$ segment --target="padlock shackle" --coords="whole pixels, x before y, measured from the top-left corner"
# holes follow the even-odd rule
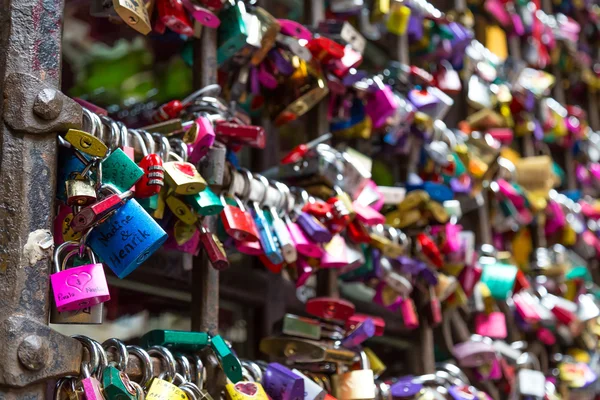
[[[87,118],[90,124],[90,134],[96,137],[99,137],[99,133],[101,135],[102,126],[102,122],[99,116],[86,108],[82,108],[83,112],[84,122]]]
[[[148,155],[148,149],[146,145],[146,143],[140,132],[136,129],[130,129],[129,132],[137,142],[141,150],[142,154],[144,157]]]
[[[109,128],[108,132],[110,135],[109,139],[105,141],[109,150],[107,156],[118,147],[118,140],[121,134],[120,132],[121,130],[117,122],[106,116],[100,116],[102,123],[103,127],[105,126]],[[104,133],[106,129],[102,129],[101,132]],[[104,140],[103,137],[98,137],[102,140]]]
[[[57,273],[61,271],[61,264],[63,269],[67,259],[71,257],[77,253],[79,253],[79,249],[80,243],[76,241],[66,241],[61,244],[54,249],[53,266],[53,273]],[[61,258],[61,254],[70,247],[75,247],[76,249],[68,253],[63,260],[62,265],[60,260]]]

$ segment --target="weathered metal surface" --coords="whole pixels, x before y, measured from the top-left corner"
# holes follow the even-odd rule
[[[200,256],[193,259],[192,280],[193,285],[191,310],[192,324],[192,331],[207,331],[212,334],[217,334],[219,325],[218,321],[219,301],[219,272],[213,268],[204,251]],[[200,39],[194,41],[194,56],[193,81],[194,87],[198,89],[217,82],[217,64],[216,60],[217,42],[217,34],[215,29],[204,28]],[[215,357],[210,349],[206,349],[201,356],[207,372],[207,390],[213,398],[219,398],[220,394],[226,383],[226,378]],[[210,217],[210,221],[215,221],[214,217]]]
[[[50,255],[32,263],[25,257],[23,248],[31,232],[41,229],[51,229],[53,203],[56,180],[56,135],[37,136],[19,133],[1,120],[0,127],[0,348],[0,399],[45,399],[45,379],[79,372],[81,348],[77,341],[58,334],[47,326],[49,299],[48,279]],[[46,87],[55,88],[59,86],[63,0],[0,0],[0,93],[5,93],[7,77],[16,73],[25,73],[37,77]],[[31,337],[21,346],[22,341],[33,334],[42,348],[36,350]],[[0,119],[8,105],[3,100],[0,104]],[[33,102],[30,109],[20,111],[33,113]],[[35,98],[42,87],[36,87]],[[28,385],[26,389],[14,389]],[[40,370],[27,369],[32,366]],[[26,368],[21,362],[29,364]]]
[[[4,120],[14,131],[32,134],[46,134],[59,131],[64,131],[70,128],[80,128],[82,123],[82,109],[80,105],[47,83],[34,76],[23,73],[11,73],[6,79],[4,87]]]

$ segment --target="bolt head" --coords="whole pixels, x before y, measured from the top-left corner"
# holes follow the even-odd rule
[[[59,116],[63,106],[63,100],[59,93],[53,89],[47,88],[40,91],[36,97],[34,103],[33,110],[36,115],[43,119],[47,120],[51,120],[55,119]]]
[[[18,348],[18,357],[21,364],[29,370],[34,371],[40,370],[44,367],[48,360],[49,350],[47,341],[36,335],[29,335],[21,342]]]

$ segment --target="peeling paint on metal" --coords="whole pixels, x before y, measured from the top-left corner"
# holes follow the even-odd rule
[[[53,246],[53,237],[51,231],[44,229],[39,229],[28,234],[28,239],[23,249],[23,255],[27,260],[30,266],[34,266],[39,261],[52,256]]]

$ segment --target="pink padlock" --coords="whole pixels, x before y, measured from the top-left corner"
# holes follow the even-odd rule
[[[595,207],[591,204],[587,202],[583,201],[579,201],[579,205],[581,206],[581,211],[584,216],[591,219],[600,219],[600,208]]]
[[[325,251],[321,259],[320,264],[321,268],[342,268],[348,264],[347,249],[346,243],[344,238],[340,235],[336,235],[332,237],[330,242],[324,245],[324,249]]]
[[[504,313],[497,311],[488,314],[484,313],[478,313],[475,317],[475,332],[480,335],[496,339],[505,339],[507,335],[506,319]]]
[[[497,20],[499,24],[506,28],[510,26],[512,22],[510,15],[503,4],[500,0],[487,0],[484,4],[484,9],[492,16]]]
[[[188,144],[188,162],[189,162],[195,165],[200,162],[202,158],[206,155],[213,144],[216,136],[212,122],[206,116],[199,116],[193,123],[197,124],[198,132],[196,139],[193,144]]]
[[[462,226],[451,222],[448,222],[444,227],[445,241],[443,249],[442,249],[444,253],[455,253],[461,251],[461,244],[460,235],[459,235],[462,230]]]
[[[381,281],[376,288],[375,296],[373,298],[373,302],[384,307],[393,312],[397,312],[404,300],[401,296],[385,283],[386,282]]]
[[[257,256],[263,254],[265,254],[259,241],[253,241],[255,242],[247,241],[239,241],[235,240],[235,247],[239,252],[244,254]]]
[[[548,346],[553,346],[556,342],[556,338],[553,332],[546,328],[542,327],[537,331],[536,335],[539,340],[543,343]]]
[[[498,380],[502,378],[502,370],[500,362],[498,358],[495,358],[488,363],[481,366],[475,370],[475,377],[480,380]]]
[[[394,94],[390,86],[384,84],[376,80],[377,86],[378,86],[370,96],[365,106],[365,113],[371,118],[374,128],[381,128],[385,124],[387,119],[395,113],[398,107]]]
[[[303,286],[312,274],[313,268],[303,256],[298,256],[296,263],[296,271],[297,275],[296,282],[296,288]]]
[[[575,169],[576,177],[578,182],[584,185],[590,185],[592,181],[591,182],[591,177],[589,172],[587,168],[584,165],[578,164]]]
[[[525,322],[529,324],[534,324],[540,322],[541,318],[536,311],[534,305],[530,304],[526,296],[520,293],[518,293],[513,296],[513,302],[515,306],[516,311]]]
[[[276,88],[278,84],[276,77],[271,73],[267,69],[266,63],[260,63],[258,70],[258,78],[261,85],[271,90]]]
[[[380,211],[383,207],[385,203],[384,196],[378,186],[374,181],[370,179],[366,179],[363,187],[359,190],[355,190],[355,200],[361,201],[361,204],[368,204],[373,210]],[[366,202],[362,199],[366,197],[370,200]],[[373,201],[369,199],[374,199]]]
[[[356,214],[356,218],[361,222],[366,225],[372,226],[380,224],[385,224],[386,219],[383,215],[371,207],[369,206],[365,206],[361,204],[355,200],[352,204],[354,210]]]
[[[219,18],[211,11],[205,8],[195,4],[190,0],[182,0],[183,5],[196,21],[202,25],[211,28],[218,28],[221,22]]]
[[[525,29],[521,18],[518,14],[518,13],[515,12],[510,14],[512,22],[514,35],[515,34],[520,37],[524,35],[525,33]]]
[[[197,256],[199,253],[201,245],[200,238],[200,232],[197,228],[189,240],[179,245],[176,240],[174,235],[171,234],[166,242],[164,243],[163,248],[166,250],[170,250],[177,251]]]
[[[294,244],[298,253],[303,255],[307,257],[316,258],[320,258],[323,256],[324,252],[323,248],[317,244],[309,240],[300,227],[295,223],[288,221],[286,224],[291,237]]]
[[[557,232],[563,228],[566,224],[566,217],[562,208],[560,204],[553,200],[548,200],[546,211],[548,215],[545,226],[545,235],[549,236]]]
[[[404,324],[406,328],[411,329],[415,329],[419,327],[419,320],[414,302],[410,297],[405,297],[400,305],[400,311],[403,318]]]
[[[312,39],[312,33],[305,27],[301,24],[295,21],[284,19],[277,19],[281,27],[281,33],[284,35],[294,37],[300,39],[306,40],[308,41]]]
[[[88,246],[86,249],[87,253],[91,260],[91,264],[84,265],[67,269],[64,269],[67,261],[78,253],[79,249],[79,243],[74,241],[67,241],[56,248],[54,255],[54,273],[50,276],[51,284],[57,309],[60,312],[71,311],[85,308],[111,300],[102,264],[97,262],[94,254]],[[60,259],[62,252],[67,250],[75,247],[64,258],[61,265]]]
[[[499,179],[495,182],[497,182],[500,193],[510,201],[512,202],[517,209],[522,209],[525,205],[525,201],[524,199],[510,183],[503,179]]]
[[[598,163],[591,163],[589,166],[589,171],[594,179],[600,181],[600,164]]]
[[[471,340],[454,345],[452,352],[458,361],[461,367],[470,367],[468,368],[478,367],[491,362],[496,358],[496,354],[495,350],[491,344],[484,342],[474,341]]]

